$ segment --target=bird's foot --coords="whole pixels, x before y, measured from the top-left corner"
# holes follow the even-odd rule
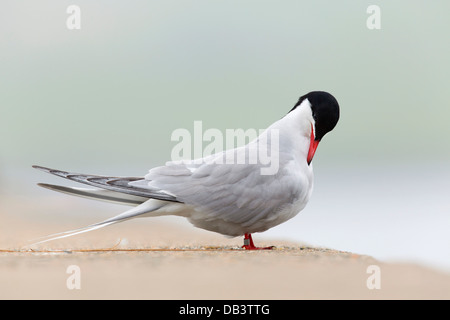
[[[253,242],[252,237],[250,233],[246,233],[244,236],[244,244],[242,247],[243,249],[248,250],[271,250],[275,248],[274,246],[264,247],[256,247]]]

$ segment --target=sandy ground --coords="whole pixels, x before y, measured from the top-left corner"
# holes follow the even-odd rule
[[[367,256],[301,244],[280,241],[260,242],[257,234],[253,237],[257,245],[275,245],[276,249],[269,251],[246,251],[239,249],[243,239],[232,239],[175,223],[153,219],[139,219],[115,225],[93,232],[36,246],[29,247],[27,240],[40,236],[86,225],[103,219],[91,218],[87,215],[76,221],[70,221],[73,216],[60,216],[56,219],[48,212],[60,210],[60,205],[67,209],[67,202],[44,205],[31,216],[24,213],[32,209],[29,205],[18,206],[16,202],[3,201],[0,213],[0,299],[450,299],[450,275],[416,265],[386,263]],[[72,202],[76,210],[87,210],[88,206],[76,207],[78,202]],[[67,273],[71,266],[76,266],[76,273]],[[380,284],[380,288],[368,289],[371,284]],[[12,206],[20,214],[10,215]],[[380,272],[373,273],[370,266],[376,266]],[[68,287],[80,284],[79,290]]]

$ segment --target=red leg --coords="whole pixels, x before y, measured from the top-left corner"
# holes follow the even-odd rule
[[[252,237],[250,233],[245,233],[244,238],[244,245],[241,247],[247,250],[270,250],[274,248],[273,246],[265,247],[256,247],[253,242]]]

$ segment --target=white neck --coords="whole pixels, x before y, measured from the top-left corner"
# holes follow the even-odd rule
[[[311,106],[309,101],[306,98],[302,103],[284,117],[271,125],[267,130],[278,129],[280,138],[280,151],[284,150],[294,152],[297,156],[306,158],[309,148],[311,132],[311,127],[313,131],[315,123],[312,114]]]

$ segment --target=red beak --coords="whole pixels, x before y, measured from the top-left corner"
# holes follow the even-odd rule
[[[317,148],[320,141],[315,140],[315,138],[312,125],[311,126],[311,133],[310,144],[307,159],[308,166],[310,164],[313,158]]]

